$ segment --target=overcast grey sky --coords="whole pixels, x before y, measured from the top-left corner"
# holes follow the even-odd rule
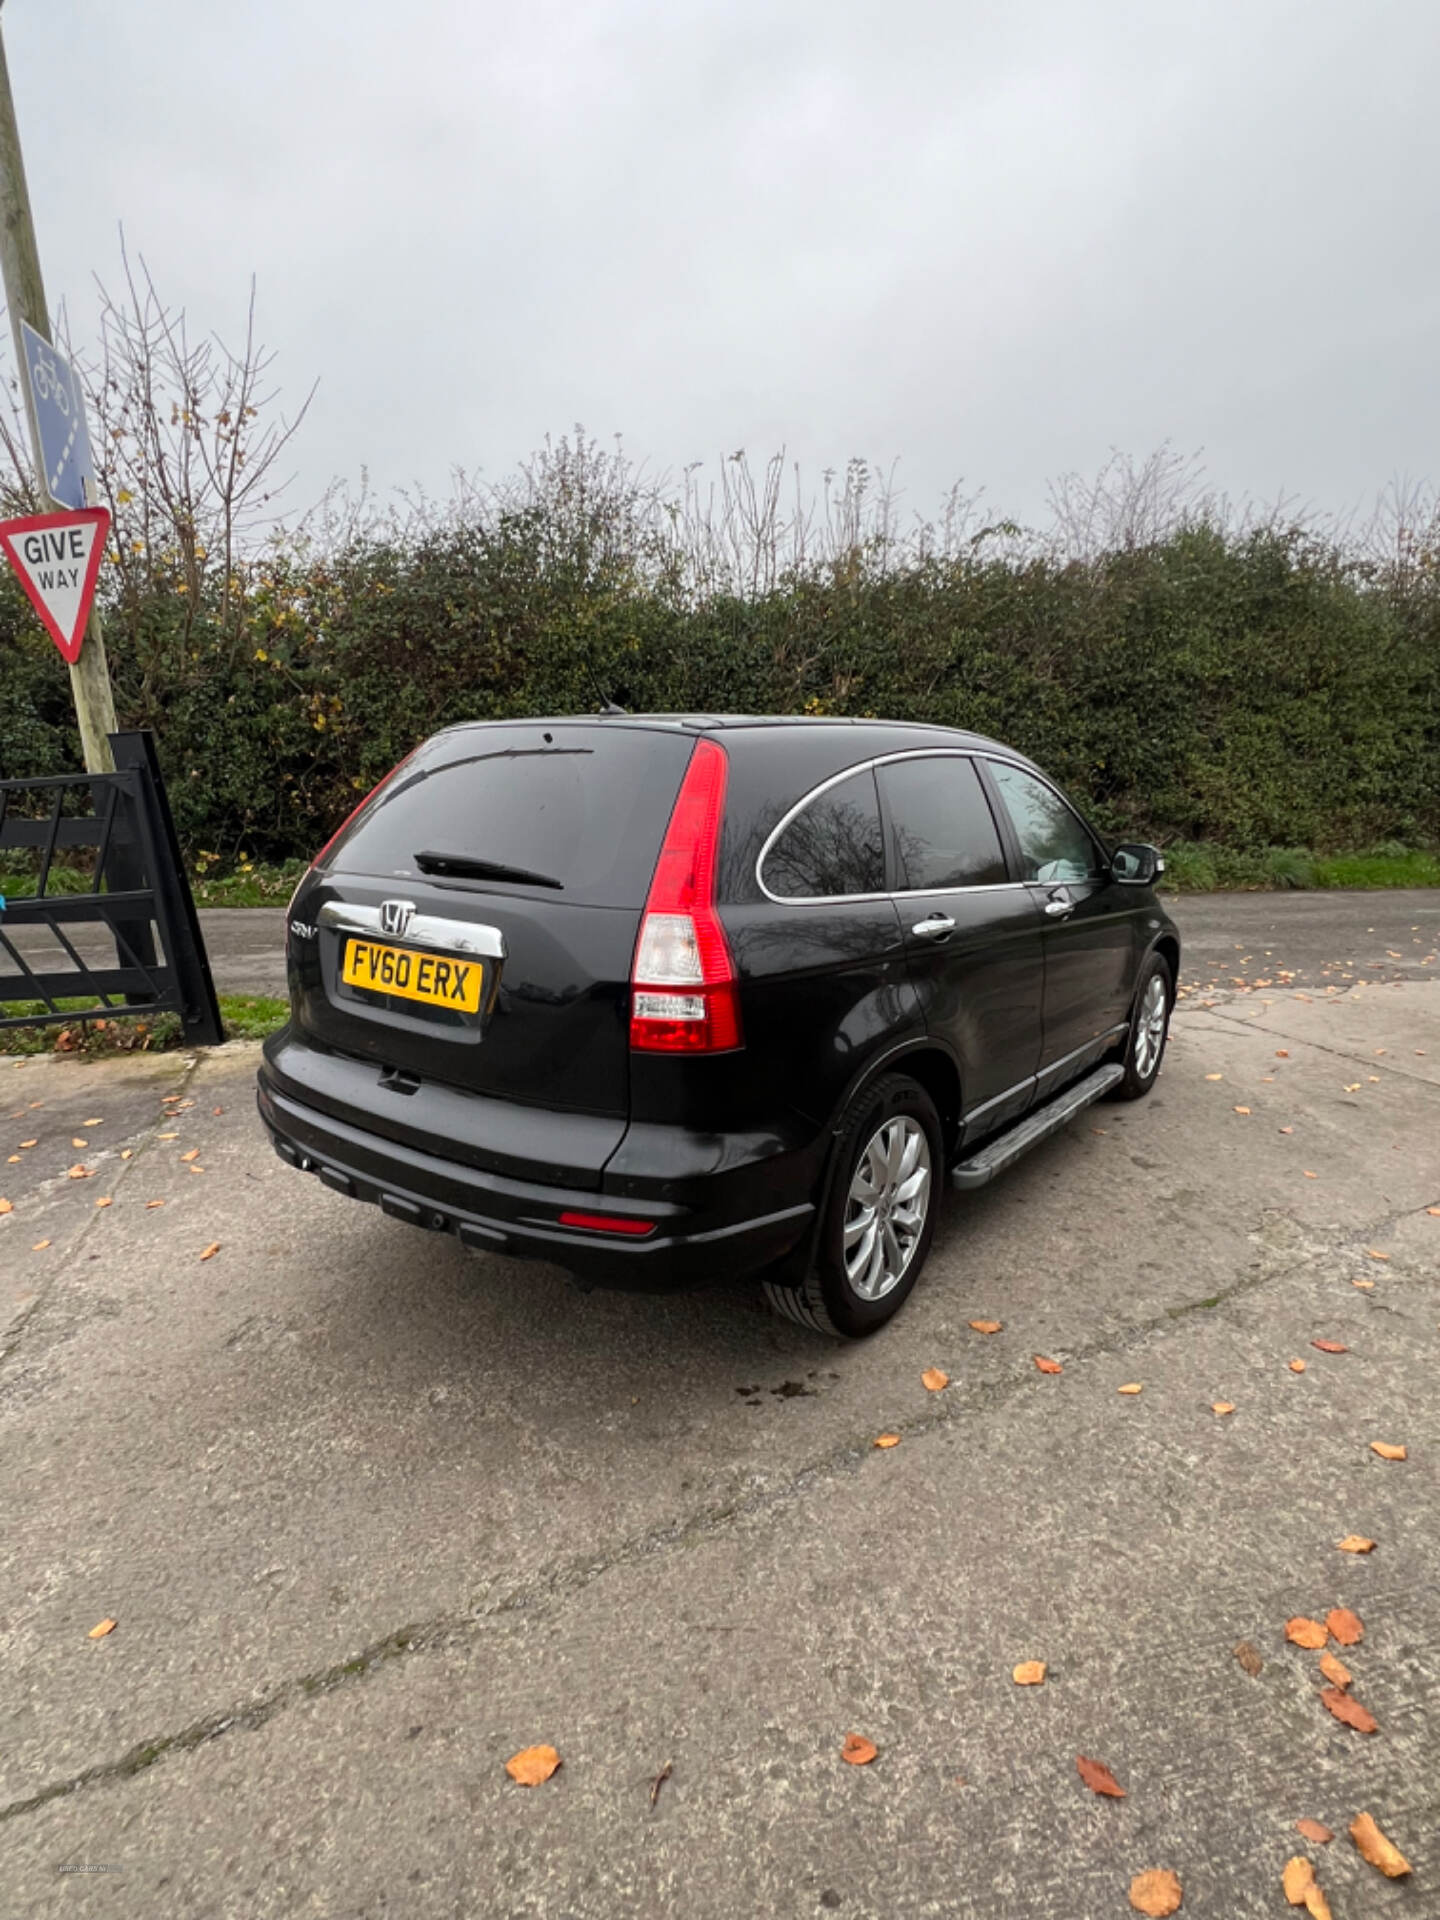
[[[580,421],[661,467],[784,446],[813,473],[856,453],[897,468],[907,505],[927,509],[960,476],[1004,510],[1039,516],[1047,477],[1171,440],[1229,491],[1345,508],[1399,475],[1440,479],[1440,9],[1433,0],[965,0],[255,0],[8,0],[3,19],[50,299],[67,301],[77,341],[93,324],[90,274],[116,275],[118,223],[192,323],[233,331],[251,272],[287,393],[322,384],[297,452],[298,500],[365,466],[378,488],[418,480],[439,491],[456,462],[497,477],[542,438]]]

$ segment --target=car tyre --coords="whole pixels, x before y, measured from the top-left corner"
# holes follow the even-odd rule
[[[1143,969],[1135,997],[1133,1013],[1122,1059],[1125,1077],[1111,1090],[1114,1099],[1134,1100],[1145,1096],[1153,1088],[1162,1064],[1174,1002],[1174,981],[1168,962],[1160,954],[1151,954]]]
[[[834,1172],[807,1267],[798,1277],[781,1266],[762,1281],[766,1301],[776,1312],[812,1330],[847,1339],[864,1338],[892,1320],[918,1282],[932,1242],[946,1170],[942,1130],[935,1106],[926,1090],[905,1074],[887,1074],[861,1090],[846,1109],[835,1148]]]

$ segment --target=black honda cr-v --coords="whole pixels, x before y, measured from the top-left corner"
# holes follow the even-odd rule
[[[1161,862],[1148,845],[1108,846],[1034,764],[989,740],[945,728],[851,720],[622,715],[458,725],[422,745],[363,802],[316,859],[289,908],[290,1025],[266,1043],[258,1105],[282,1157],[339,1191],[481,1250],[545,1257],[598,1284],[661,1289],[756,1270],[774,1307],[810,1326],[857,1337],[888,1321],[920,1277],[944,1186],[977,1187],[1099,1095],[1142,1096],[1158,1074],[1179,966],[1179,935],[1152,890]]]

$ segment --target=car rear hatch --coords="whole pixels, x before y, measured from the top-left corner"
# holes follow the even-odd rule
[[[556,1184],[593,1185],[625,1131],[629,1110],[628,995],[638,926],[665,829],[695,738],[687,731],[603,722],[500,723],[453,729],[429,741],[376,792],[329,846],[291,905],[290,968],[295,1046],[282,1048],[272,1062],[299,1099],[346,1120],[455,1160],[535,1178],[537,1154]]]

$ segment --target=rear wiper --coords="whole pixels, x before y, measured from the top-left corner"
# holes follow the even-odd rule
[[[466,854],[420,851],[413,856],[420,871],[428,875],[464,879],[505,880],[563,890],[563,883],[548,875]]]

